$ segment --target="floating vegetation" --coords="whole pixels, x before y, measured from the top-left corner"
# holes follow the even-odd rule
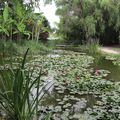
[[[54,86],[51,90],[51,92],[44,96],[44,99],[38,104],[40,104],[39,109],[39,115],[41,116],[40,120],[44,119],[46,114],[50,112],[51,114],[51,119],[56,120],[73,120],[73,119],[77,120],[81,119],[82,120],[111,120],[110,117],[114,120],[119,120],[120,118],[119,114],[120,112],[120,101],[119,97],[120,95],[120,91],[119,82],[115,82],[109,81],[107,77],[110,73],[110,72],[106,70],[96,69],[91,68],[91,64],[93,64],[94,60],[94,58],[88,55],[84,54],[80,54],[76,52],[69,52],[63,51],[63,53],[54,56],[55,55],[41,55],[35,56],[31,59],[25,64],[25,70],[31,72],[32,72],[32,78],[30,79],[34,80],[39,74],[40,70],[41,67],[42,69],[44,74],[41,78],[41,86],[47,83],[51,82],[55,85]],[[13,67],[17,68],[18,64],[14,62]],[[4,69],[6,65],[0,67]],[[8,63],[8,68],[11,67]],[[33,70],[34,67],[34,72]]]
[[[120,66],[120,55],[107,55],[106,58],[107,60],[111,60],[114,64]]]

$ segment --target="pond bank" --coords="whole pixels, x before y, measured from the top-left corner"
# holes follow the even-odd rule
[[[101,47],[100,49],[101,51],[106,53],[109,54],[113,54],[120,55],[120,51],[119,48],[111,47]]]
[[[75,119],[76,120],[80,119],[85,120],[87,120],[93,117],[92,120],[97,120],[97,118],[101,119],[105,119],[103,115],[108,115],[107,119],[108,118],[110,118],[110,113],[108,112],[110,104],[116,103],[113,106],[112,104],[111,111],[115,109],[116,111],[119,109],[115,107],[119,105],[114,101],[107,101],[108,99],[112,99],[114,100],[114,92],[118,86],[116,85],[118,84],[120,80],[119,73],[120,69],[116,66],[110,61],[106,59],[102,56],[98,56],[98,58],[94,58],[93,67],[92,65],[85,67],[83,63],[82,64],[80,63],[88,59],[87,63],[89,60],[87,54],[78,52],[59,50],[57,50],[53,52],[56,54],[51,56],[52,58],[57,57],[60,55],[60,61],[55,61],[59,58],[55,58],[55,59],[54,63],[58,63],[53,65],[57,67],[56,72],[58,71],[59,76],[55,77],[57,84],[55,82],[55,86],[52,94],[48,97],[46,97],[46,100],[41,104],[44,105],[44,109],[52,109],[53,114],[56,110],[57,111],[53,116],[54,119],[58,117],[59,118],[63,118],[67,120]],[[115,115],[111,114],[112,119]],[[101,90],[97,92],[96,92],[99,88]],[[63,54],[60,52],[64,51],[64,53]],[[117,97],[119,94],[116,92]],[[108,74],[110,70],[110,75],[108,75]],[[118,116],[114,117],[118,119]],[[118,114],[117,111],[115,114]],[[80,56],[77,54],[81,54]],[[103,89],[103,93],[101,92]],[[95,115],[91,115],[95,113]],[[117,73],[118,71],[118,74],[114,74]],[[85,59],[82,58],[85,57]]]

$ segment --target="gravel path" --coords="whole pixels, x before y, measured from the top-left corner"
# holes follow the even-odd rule
[[[109,54],[120,54],[120,50],[115,50],[115,48],[113,47],[103,47],[102,46],[101,51]]]

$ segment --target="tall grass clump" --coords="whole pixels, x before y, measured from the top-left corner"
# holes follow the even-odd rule
[[[28,53],[28,49],[24,56],[24,58],[21,65],[15,70],[10,69],[6,72],[4,71],[0,71],[0,107],[5,114],[12,120],[32,120],[35,118],[36,118],[35,120],[38,120],[38,105],[44,94],[43,93],[41,98],[40,96],[42,89],[40,89],[40,85],[41,81],[40,79],[42,75],[42,71],[40,69],[40,72],[38,76],[33,79],[32,78],[34,69],[30,71],[25,69],[25,65],[26,57]],[[34,98],[32,95],[32,91],[35,87],[36,91]]]
[[[100,53],[100,45],[98,41],[94,41],[90,43],[87,43],[86,47],[88,48],[88,52],[94,55],[95,54]]]
[[[25,44],[26,47],[30,48],[30,52],[34,54],[35,53],[46,53],[50,51],[51,50],[49,46],[48,47],[44,44],[40,42],[32,41],[26,41]]]
[[[16,44],[16,42],[6,41],[1,41],[0,44],[0,56],[4,56],[19,55],[23,55],[24,51],[28,48],[30,48],[29,53],[32,54],[36,54],[47,53],[52,50],[51,47],[48,46],[40,42],[37,43],[36,41],[25,41],[21,43],[17,42]]]
[[[1,41],[0,44],[0,55],[4,56],[9,55],[13,54],[11,55],[13,55],[17,53],[17,48],[20,46],[14,42],[8,41]]]
[[[80,45],[79,48],[81,51],[86,52],[89,54],[94,55],[92,56],[96,55],[101,54],[100,45],[98,41],[98,40],[90,42],[89,42],[84,45]]]

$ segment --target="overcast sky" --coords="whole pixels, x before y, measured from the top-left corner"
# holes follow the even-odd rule
[[[44,3],[43,0],[40,0],[40,8],[41,10],[44,14],[48,20],[50,24],[50,25],[52,28],[55,27],[55,23],[54,25],[55,22],[59,22],[59,17],[55,15],[56,7],[54,1],[52,4],[46,5],[44,7]],[[36,8],[35,12],[39,12],[40,11]]]

